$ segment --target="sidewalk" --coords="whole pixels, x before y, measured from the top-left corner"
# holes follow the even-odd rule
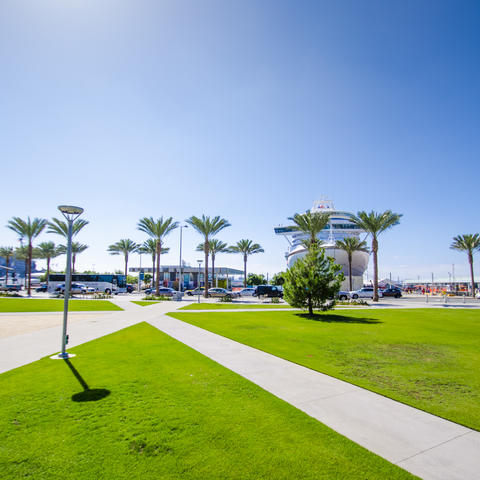
[[[298,365],[164,315],[150,320],[150,324],[229,369],[239,374],[369,450],[412,473],[428,480],[477,480],[480,476],[480,432],[475,431],[334,378]]]

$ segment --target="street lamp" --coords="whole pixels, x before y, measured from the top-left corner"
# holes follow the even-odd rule
[[[180,242],[179,269],[179,284],[178,291],[182,293],[182,286],[183,282],[182,275],[182,229],[184,228],[188,228],[188,225],[181,225],[180,228]]]
[[[198,264],[199,271],[198,272],[198,284],[197,288],[198,296],[198,303],[200,303],[200,279],[201,265],[203,261],[204,260],[197,260]]]
[[[71,267],[73,223],[83,212],[83,208],[74,206],[61,205],[57,207],[66,219],[68,224],[67,254],[65,284],[64,295],[64,310],[63,321],[62,344],[62,349],[60,354],[50,357],[53,359],[66,359],[75,356],[74,354],[69,354],[66,352],[67,336],[67,327],[68,305],[71,283]]]

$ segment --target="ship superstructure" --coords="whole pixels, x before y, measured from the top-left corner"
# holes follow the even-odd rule
[[[326,249],[326,255],[334,258],[335,262],[341,266],[346,279],[341,289],[347,289],[349,271],[347,255],[345,251],[338,249],[335,245],[337,240],[342,240],[348,237],[354,236],[358,237],[366,233],[351,221],[353,214],[344,211],[336,210],[332,201],[324,199],[315,201],[309,212],[330,213],[329,221],[326,227],[318,234],[317,238],[322,242],[321,247]],[[308,236],[304,233],[299,231],[297,227],[293,225],[279,226],[274,228],[276,234],[284,236],[290,246],[285,255],[289,269],[297,259],[303,257],[306,253],[306,249],[302,242]],[[365,252],[354,252],[352,260],[352,266],[353,288],[355,289],[363,287],[363,275],[368,266],[369,254]]]

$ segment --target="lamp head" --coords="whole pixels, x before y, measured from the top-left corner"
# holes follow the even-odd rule
[[[84,209],[80,207],[68,205],[62,205],[58,206],[58,208],[61,213],[62,213],[67,220],[73,220],[75,219],[83,213]]]

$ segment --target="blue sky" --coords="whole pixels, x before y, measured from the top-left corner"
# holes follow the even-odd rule
[[[349,211],[390,209],[404,215],[401,224],[383,236],[380,247],[380,274],[403,278],[446,276],[454,262],[456,274],[467,273],[465,255],[448,250],[453,235],[478,232],[478,166],[480,147],[480,4],[475,1],[237,1],[5,0],[0,7],[1,114],[0,143],[3,207],[0,212],[0,226],[13,216],[55,217],[58,203],[81,204],[90,223],[78,239],[91,247],[78,258],[78,267],[108,270],[122,267],[122,259],[106,254],[107,246],[122,238],[145,239],[135,226],[142,216],[171,216],[178,220],[201,214],[225,216],[233,225],[218,237],[230,244],[247,237],[263,245],[266,253],[250,257],[249,270],[271,274],[284,268],[285,241],[273,234],[273,227],[306,210],[321,195],[330,197],[338,208]],[[200,255],[193,251],[201,238],[189,228],[184,235],[184,259],[193,264]],[[166,238],[171,250],[161,263],[178,264],[178,231]],[[241,267],[241,256],[219,256],[217,264]],[[15,235],[0,227],[0,245],[16,245]],[[56,239],[53,235],[42,235],[41,240]]]

